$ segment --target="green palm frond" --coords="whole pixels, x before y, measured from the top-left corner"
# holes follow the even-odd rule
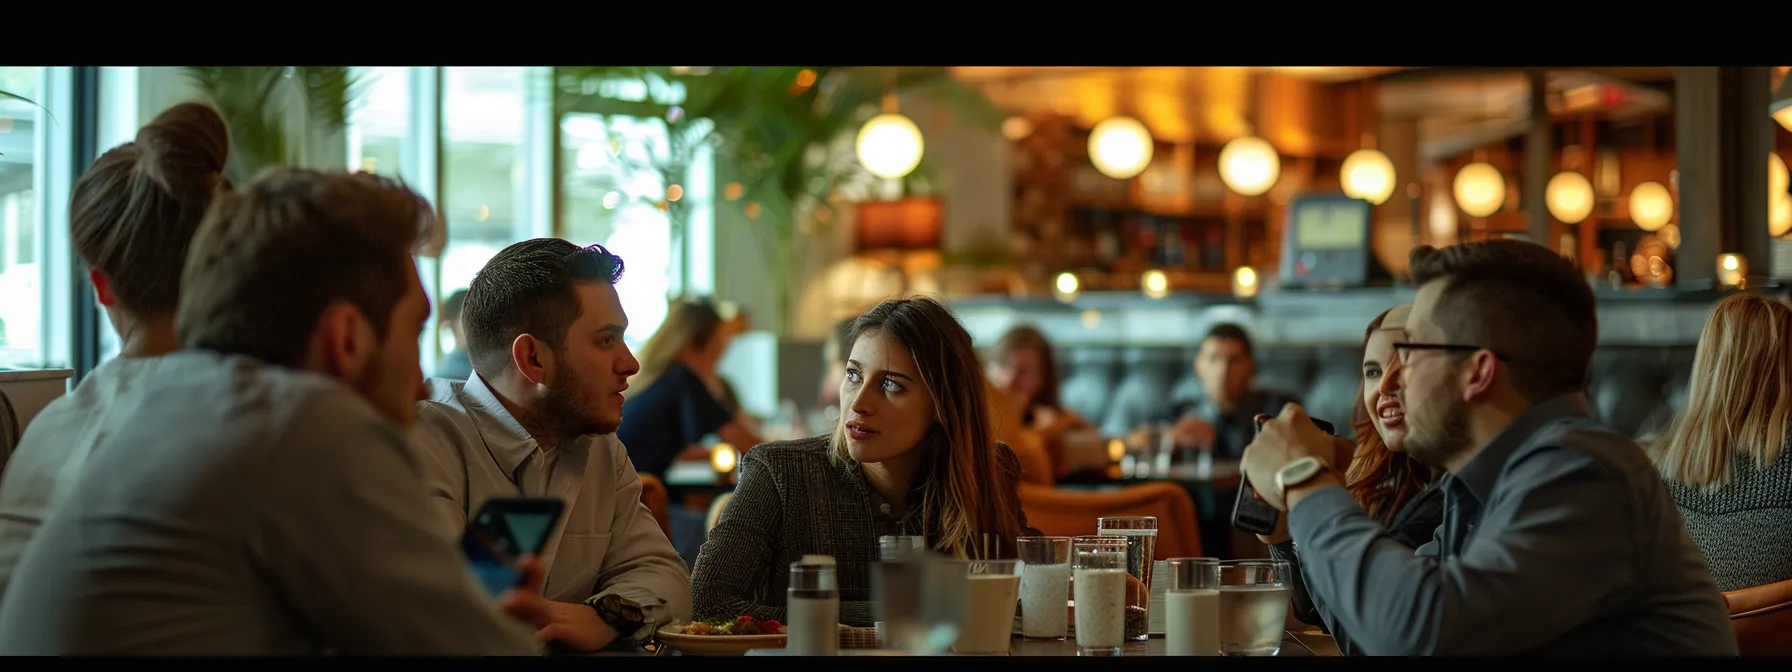
[[[0,90],[0,99],[7,99],[21,101],[34,106],[44,109],[43,106],[25,97],[2,90]]]
[[[293,140],[307,142],[311,131],[338,131],[346,127],[351,104],[360,92],[359,83],[348,67],[272,66],[195,66],[183,68],[187,76],[226,120],[231,130],[233,146],[227,173],[233,181],[241,184],[268,166],[301,164],[302,153],[295,151]],[[294,109],[292,96],[297,96],[305,113],[296,124],[286,116]]]

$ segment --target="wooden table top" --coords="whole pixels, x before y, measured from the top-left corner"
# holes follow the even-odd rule
[[[1331,638],[1322,632],[1285,632],[1279,657],[1332,657],[1341,655]],[[1073,637],[1062,640],[1029,639],[1017,635],[1013,639],[1008,656],[1076,656],[1076,645]],[[1122,657],[1165,656],[1165,640],[1161,637],[1153,637],[1144,641],[1130,641],[1123,644]],[[841,649],[840,656],[901,656],[906,654],[898,650],[882,649]],[[650,656],[656,654],[646,651],[606,651],[598,653],[572,655],[620,656]],[[757,656],[782,656],[782,650],[759,650],[749,654]],[[659,655],[685,655],[667,646]]]

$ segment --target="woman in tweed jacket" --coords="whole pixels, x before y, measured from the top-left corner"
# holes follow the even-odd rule
[[[860,627],[872,626],[871,570],[879,558],[877,538],[882,535],[919,535],[936,551],[961,558],[974,556],[987,535],[1002,557],[1013,557],[1016,537],[1040,533],[1027,527],[1018,496],[1019,462],[1010,449],[994,440],[988,391],[969,335],[945,306],[927,297],[883,302],[855,320],[848,334],[845,374],[840,384],[841,419],[831,435],[763,444],[745,453],[739,468],[739,486],[701,550],[693,572],[693,617],[699,621],[741,617],[784,620],[789,565],[810,553],[835,557],[843,624]]]
[[[1733,294],[1717,304],[1707,321],[1696,350],[1684,408],[1648,450],[1678,508],[1692,539],[1701,549],[1720,590],[1733,591],[1792,579],[1792,456],[1785,450],[1792,431],[1792,309],[1779,299],[1751,292]]]

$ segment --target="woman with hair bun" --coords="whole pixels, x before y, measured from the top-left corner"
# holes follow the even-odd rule
[[[111,149],[97,159],[73,186],[70,208],[71,243],[87,265],[93,293],[121,342],[119,355],[93,369],[71,393],[52,402],[33,420],[0,478],[0,598],[34,532],[70,492],[97,439],[85,428],[103,426],[109,413],[130,408],[133,389],[155,375],[163,355],[178,349],[173,319],[180,295],[180,278],[190,242],[215,195],[231,188],[223,173],[230,147],[228,126],[214,108],[198,103],[185,103],[166,110],[138,132],[134,141]]]

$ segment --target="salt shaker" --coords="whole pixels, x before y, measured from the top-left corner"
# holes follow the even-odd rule
[[[786,655],[815,656],[832,656],[838,653],[839,602],[835,561],[831,555],[809,555],[790,565],[789,587],[787,593],[787,632]]]

